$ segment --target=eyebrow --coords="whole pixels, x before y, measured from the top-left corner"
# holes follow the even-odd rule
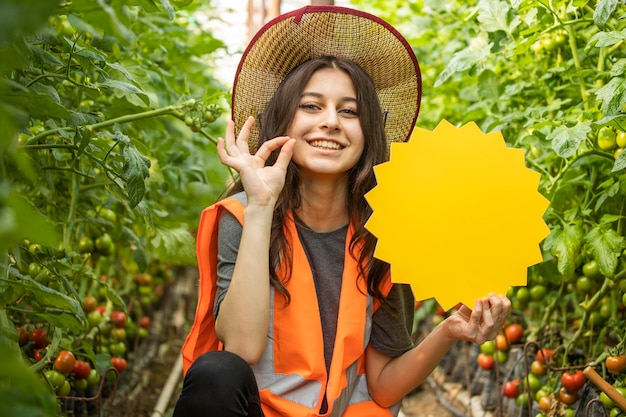
[[[323,95],[319,93],[315,92],[306,92],[306,91],[302,93],[301,98],[312,97],[320,99],[323,98]],[[341,98],[341,101],[346,102],[352,102],[356,103],[357,101],[355,97],[347,96]]]

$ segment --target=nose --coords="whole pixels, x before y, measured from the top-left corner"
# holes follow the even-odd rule
[[[329,107],[322,113],[321,123],[321,127],[326,128],[332,130],[336,130],[340,128],[340,123],[337,110],[333,107]]]

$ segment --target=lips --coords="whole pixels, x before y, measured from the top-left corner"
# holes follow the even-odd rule
[[[333,141],[327,140],[313,140],[308,142],[311,146],[319,149],[330,150],[339,150],[343,148],[339,143]]]

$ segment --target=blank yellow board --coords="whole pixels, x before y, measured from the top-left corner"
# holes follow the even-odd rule
[[[472,308],[476,300],[491,293],[505,294],[510,286],[525,286],[527,282],[527,268],[542,261],[540,243],[550,232],[542,217],[550,202],[538,192],[540,174],[526,167],[523,150],[507,147],[501,132],[485,134],[473,122],[458,128],[444,120],[433,131],[417,128],[408,142],[391,144],[390,161],[374,166],[377,184],[365,197],[374,211],[365,227],[379,239],[374,256],[390,264],[392,282],[410,284],[417,300],[433,298],[447,311],[460,302]]]

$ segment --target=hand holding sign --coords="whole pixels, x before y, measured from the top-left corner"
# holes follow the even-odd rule
[[[393,282],[410,284],[418,300],[434,297],[446,311],[460,302],[471,307],[475,300],[490,293],[505,294],[510,286],[526,286],[527,268],[543,260],[538,243],[550,233],[542,217],[549,203],[537,190],[540,174],[526,167],[522,149],[508,149],[500,132],[485,134],[472,122],[458,129],[444,120],[432,131],[417,128],[409,142],[391,144],[391,160],[375,167],[378,185],[365,196],[374,211],[366,226],[378,239],[375,256],[391,265],[391,274]]]

